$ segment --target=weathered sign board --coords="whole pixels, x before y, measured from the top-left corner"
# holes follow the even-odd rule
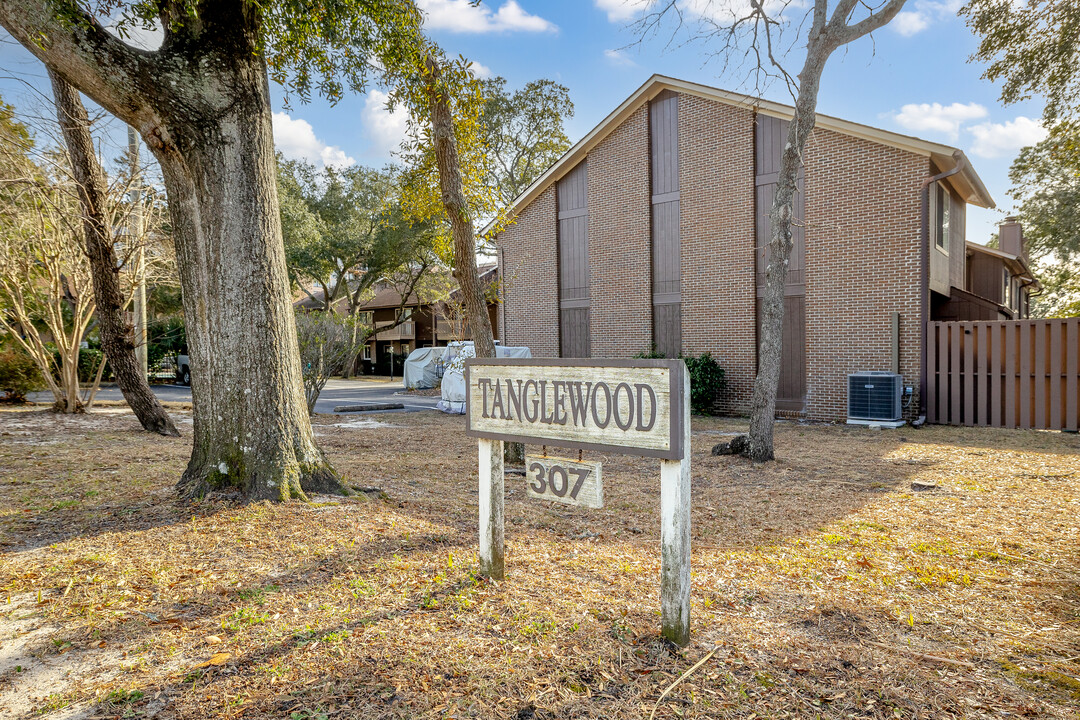
[[[466,362],[468,435],[507,441],[540,443],[677,460],[682,458],[683,386],[682,361],[653,360],[612,360],[590,364],[578,360],[487,359]]]
[[[472,358],[465,363],[467,434],[478,438],[480,479],[479,502],[481,572],[498,581],[504,578],[503,482],[502,443],[509,441],[655,457],[661,459],[661,618],[663,635],[680,646],[689,643],[690,555],[690,473],[689,380],[682,360],[601,360],[503,359]],[[528,496],[595,507],[603,503],[599,463],[583,463],[531,456],[527,462]],[[595,494],[588,483],[595,473]]]
[[[571,505],[598,508],[603,507],[602,472],[601,462],[584,462],[554,457],[526,455],[525,462],[527,487],[526,492],[528,497]]]

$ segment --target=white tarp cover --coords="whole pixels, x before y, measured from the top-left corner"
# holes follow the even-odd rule
[[[441,347],[427,347],[417,349],[411,352],[405,361],[403,376],[405,389],[425,389],[434,388],[438,383],[437,365],[447,348]]]
[[[455,414],[465,414],[466,390],[463,371],[465,359],[476,356],[472,341],[450,343],[443,358],[446,368],[443,376],[441,388],[441,399],[437,406],[443,412]],[[496,346],[496,358],[532,358],[529,347],[510,347]]]

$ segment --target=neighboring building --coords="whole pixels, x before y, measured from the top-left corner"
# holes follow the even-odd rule
[[[1030,296],[1041,291],[1041,286],[1031,271],[1025,247],[1021,225],[1011,216],[999,227],[998,248],[992,248],[968,241],[967,246],[966,282],[964,290],[955,288],[947,301],[941,302],[934,310],[934,320],[987,321],[1026,319],[1030,317]]]
[[[757,365],[758,303],[763,287],[771,201],[792,107],[655,75],[525,191],[511,206],[517,220],[497,236],[503,283],[500,323],[505,344],[529,346],[536,357],[628,357],[654,347],[667,355],[712,353],[724,367],[729,384],[716,409],[731,413],[747,413]],[[922,326],[967,286],[966,206],[994,207],[985,186],[958,149],[821,115],[806,148],[795,212],[794,247],[787,277],[783,363],[778,409],[794,416],[833,421],[846,417],[847,374],[862,371],[895,371],[918,395],[922,371]],[[919,398],[913,397],[908,415],[918,413]]]
[[[401,359],[417,348],[447,345],[451,341],[472,339],[468,324],[458,320],[459,313],[456,304],[457,291],[452,292],[447,300],[424,304],[414,293],[403,303],[400,291],[388,282],[380,282],[373,285],[374,296],[358,308],[362,323],[377,330],[362,351],[363,371],[367,374],[387,374],[390,370],[390,363],[394,361],[394,373],[400,372]],[[490,285],[498,278],[498,266],[493,264],[479,267],[481,285]],[[320,311],[324,305],[320,294],[315,293],[315,298],[307,297],[296,303],[297,307]],[[495,338],[499,340],[496,305],[493,301],[488,306]],[[342,313],[347,312],[347,301],[343,298],[335,302],[335,310]],[[400,308],[406,321],[393,326]]]

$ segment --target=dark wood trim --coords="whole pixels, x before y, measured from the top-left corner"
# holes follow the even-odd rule
[[[559,301],[560,309],[585,308],[589,308],[591,303],[590,298],[586,297],[587,298],[569,299],[563,299]]]

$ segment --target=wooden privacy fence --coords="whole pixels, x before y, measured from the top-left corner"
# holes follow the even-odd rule
[[[928,323],[927,372],[927,418],[930,423],[1076,431],[1080,422],[1080,318],[984,322],[932,322]]]

